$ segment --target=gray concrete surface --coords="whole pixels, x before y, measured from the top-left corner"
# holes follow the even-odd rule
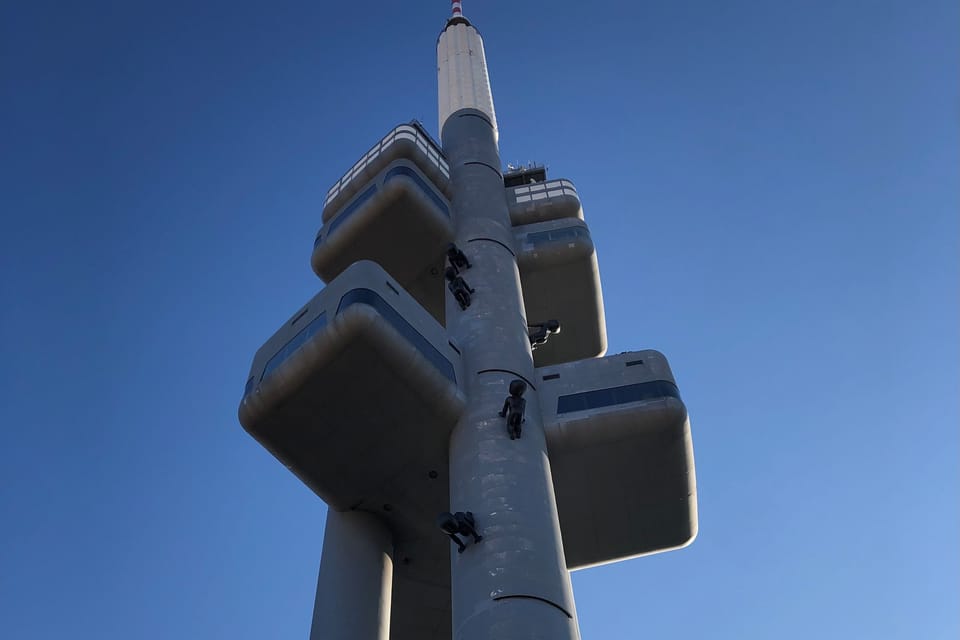
[[[527,410],[520,440],[509,439],[505,419],[499,416],[511,379],[534,380],[534,366],[528,339],[513,232],[504,196],[497,146],[491,122],[482,112],[466,109],[453,113],[444,125],[441,140],[450,166],[456,241],[474,265],[462,275],[474,290],[472,306],[463,311],[450,299],[446,311],[448,331],[461,349],[464,370],[462,387],[467,397],[467,409],[452,433],[450,444],[450,511],[473,511],[483,540],[459,554],[451,544],[451,584],[453,639],[458,640],[546,638],[569,640],[579,638],[572,587],[563,554],[560,527],[535,383],[526,392]]]
[[[389,640],[393,562],[393,541],[389,531],[377,517],[363,512],[339,512],[329,509],[324,534],[323,553],[319,572],[310,640]]]

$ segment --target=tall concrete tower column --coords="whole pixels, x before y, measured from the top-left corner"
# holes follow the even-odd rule
[[[237,414],[245,430],[329,505],[311,640],[580,640],[569,571],[683,547],[692,541],[698,530],[695,471],[689,418],[665,355],[651,349],[606,356],[607,340],[596,250],[572,181],[547,177],[545,166],[500,171],[497,122],[481,35],[463,15],[460,0],[452,0],[452,14],[437,40],[440,146],[419,122],[398,125],[366,151],[327,192],[310,264],[326,286],[295,313],[256,351]]]
[[[572,588],[565,560],[528,335],[511,224],[505,198],[497,142],[497,128],[480,34],[455,10],[438,42],[438,73],[442,147],[449,163],[453,191],[452,204],[457,245],[467,254],[472,266],[461,274],[473,291],[471,306],[463,309],[448,295],[446,315],[448,330],[461,352],[464,365],[463,389],[469,401],[450,439],[450,511],[472,511],[484,540],[460,553],[451,549],[453,640],[544,638],[573,640],[579,637]],[[498,415],[514,378],[527,381],[525,420],[521,439],[510,439],[504,418]]]
[[[323,549],[310,636],[310,640],[389,640],[393,569],[393,539],[387,527],[376,516],[360,511],[338,512],[329,507],[325,526]]]

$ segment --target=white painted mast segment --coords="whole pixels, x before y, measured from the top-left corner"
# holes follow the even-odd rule
[[[452,17],[438,40],[438,95],[439,129],[442,133],[444,123],[451,114],[461,109],[468,108],[476,109],[486,114],[492,122],[495,135],[498,131],[484,49],[483,41],[477,30],[463,18],[460,2],[455,0],[452,4]]]

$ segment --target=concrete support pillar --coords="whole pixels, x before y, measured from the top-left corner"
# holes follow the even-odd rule
[[[391,534],[381,521],[373,515],[362,512],[339,512],[329,509],[326,521],[323,547],[310,640],[389,640],[393,566],[393,542]]]
[[[450,437],[450,511],[472,511],[483,539],[460,554],[451,545],[453,640],[531,639],[576,640],[579,636],[570,578],[565,561],[527,329],[522,296],[493,123],[487,115],[475,109],[461,109],[448,117],[442,131],[443,149],[450,165],[457,244],[473,265],[461,275],[474,291],[470,307],[463,311],[448,295],[447,326],[462,353],[467,410]],[[526,420],[520,440],[509,439],[505,419],[499,416],[511,379],[526,379]]]

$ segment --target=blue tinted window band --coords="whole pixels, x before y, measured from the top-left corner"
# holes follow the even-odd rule
[[[346,292],[341,299],[337,311],[337,315],[348,307],[355,304],[365,304],[373,308],[447,378],[456,385],[454,366],[440,352],[381,297],[373,291],[365,288],[359,288]]]
[[[392,168],[385,174],[384,181],[384,186],[392,179],[398,176],[405,176],[410,178],[432,202],[438,206],[446,217],[450,217],[449,209],[446,204],[422,178],[412,169],[406,166],[401,165]]]
[[[356,198],[333,219],[329,224],[327,235],[331,233],[346,219],[355,212],[358,208],[372,197],[378,189],[375,183],[365,190],[361,195]]]
[[[557,410],[558,414],[570,413],[608,406],[612,406],[666,397],[680,398],[678,388],[671,382],[659,380],[648,382],[609,388],[561,396],[558,399]]]
[[[291,355],[301,346],[326,326],[327,322],[325,313],[321,313],[309,323],[280,349],[275,355],[268,360],[260,377],[261,381],[284,362]]]

